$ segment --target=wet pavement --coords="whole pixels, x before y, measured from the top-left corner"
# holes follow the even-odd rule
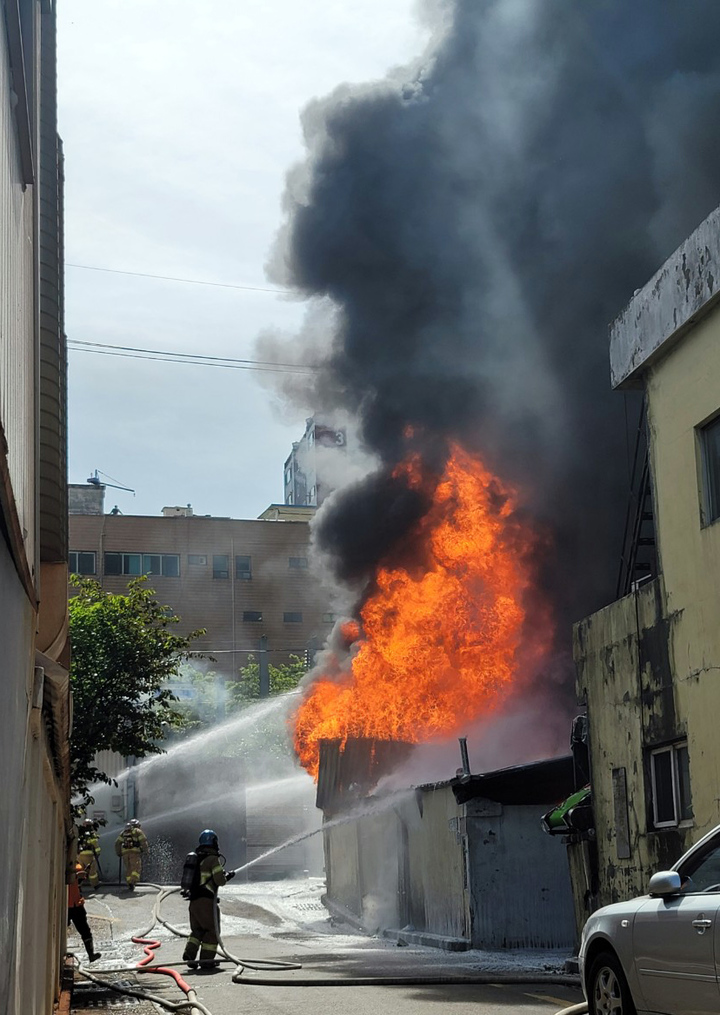
[[[432,948],[397,945],[395,941],[359,935],[346,926],[334,924],[320,901],[325,885],[320,879],[230,885],[221,890],[222,937],[229,952],[244,963],[268,962],[300,964],[298,969],[259,971],[244,967],[239,984],[231,982],[237,966],[226,961],[218,972],[188,971],[181,960],[185,940],[156,924],[150,936],[162,942],[155,961],[178,969],[197,992],[199,999],[213,1015],[260,1015],[269,1012],[292,1015],[378,1015],[435,1015],[435,1009],[453,1002],[455,1015],[508,1015],[516,1010],[528,1015],[549,1015],[583,999],[578,987],[541,982],[546,975],[562,972],[566,955],[552,952],[445,952]],[[150,930],[157,891],[142,887],[134,893],[103,887],[87,899],[87,910],[101,959],[87,968],[100,979],[151,993],[171,1003],[185,998],[170,976],[130,971],[107,973],[136,963],[143,958],[142,947],[131,942],[131,937]],[[163,1010],[151,1002],[125,996],[102,986],[84,983],[77,975],[72,1010],[78,1015],[107,1010],[147,1015]],[[172,926],[187,933],[187,903],[177,894],[165,899],[159,915]],[[350,986],[351,978],[407,978],[414,983]],[[503,981],[518,976],[537,977],[536,982],[479,984],[470,981],[481,974]],[[80,941],[71,934],[67,946],[85,959]],[[427,978],[445,979],[451,977],[463,981],[458,984],[417,982]],[[250,981],[262,978],[273,985],[259,985]],[[338,986],[319,985],[318,980],[330,980]]]

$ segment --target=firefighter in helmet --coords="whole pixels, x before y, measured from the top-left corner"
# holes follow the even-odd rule
[[[142,856],[148,852],[148,844],[147,839],[137,819],[133,819],[127,823],[115,842],[115,852],[123,861],[125,879],[129,890],[133,891],[140,879],[142,870]]]
[[[182,958],[190,968],[212,969],[219,965],[216,956],[220,933],[220,917],[218,903],[218,888],[224,885],[235,876],[235,870],[225,871],[220,860],[218,837],[212,829],[205,829],[200,835],[196,851],[197,859],[196,871],[193,885],[189,892],[189,913],[191,932],[187,940]],[[199,948],[199,962],[196,961]]]
[[[85,872],[84,880],[88,881],[92,889],[97,888],[100,875],[98,861],[100,846],[97,834],[97,825],[92,819],[86,818],[81,823],[78,830],[78,852],[77,859]]]

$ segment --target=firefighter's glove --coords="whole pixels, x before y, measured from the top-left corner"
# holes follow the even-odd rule
[[[229,881],[233,879],[236,875],[236,871],[235,870],[231,870],[225,872],[226,881]]]

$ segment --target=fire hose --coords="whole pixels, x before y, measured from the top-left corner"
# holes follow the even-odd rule
[[[247,977],[244,970],[284,972],[301,969],[300,963],[238,958],[229,952],[218,933],[218,948],[227,961],[236,967],[232,975],[232,983],[261,986],[294,986],[299,987],[352,986],[489,985],[493,984],[516,985],[542,984],[547,985],[577,986],[577,978],[561,974],[476,974],[472,976],[457,976],[449,975],[334,978],[285,978]],[[146,957],[135,965],[103,970],[104,973],[130,972],[169,975],[186,995],[186,1001],[170,1002],[163,998],[100,978],[80,964],[75,956],[80,975],[94,982],[120,993],[152,1001],[169,1011],[197,1013],[213,1015],[198,999],[193,987],[171,966],[149,965],[161,943],[149,937],[155,925],[160,924],[177,937],[184,938],[188,935],[162,918],[160,910],[165,899],[181,890],[179,886],[162,886],[150,883],[141,883],[141,887],[155,888],[158,894],[153,907],[152,922],[146,930],[131,937],[132,942],[143,946]],[[586,1003],[564,1009],[556,1015],[581,1015],[589,1009]]]

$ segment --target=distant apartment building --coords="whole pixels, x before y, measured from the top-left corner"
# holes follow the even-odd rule
[[[262,651],[270,664],[286,663],[291,655],[313,654],[322,645],[335,619],[329,599],[309,566],[309,528],[307,510],[275,505],[255,521],[195,515],[191,507],[165,507],[160,517],[104,514],[103,486],[70,485],[70,571],[96,578],[107,591],[123,592],[131,578],[145,574],[160,598],[181,617],[180,633],[204,627],[208,633],[194,643],[196,649],[215,657],[214,670],[230,677]]]
[[[347,451],[347,429],[338,428],[314,415],[306,420],[306,429],[300,441],[293,443],[292,451],[284,465],[284,498],[286,504],[319,506],[336,485],[337,456]]]
[[[62,150],[56,127],[55,3],[18,0],[3,4],[0,32],[0,655],[3,706],[0,712],[0,768],[3,784],[0,800],[0,856],[4,857],[0,889],[0,1011],[9,1015],[50,1015],[59,991],[65,936],[67,898],[66,873],[71,834],[69,749],[70,699],[67,624],[66,357],[63,317],[62,239]]]
[[[574,640],[578,694],[588,711],[593,804],[597,834],[597,892],[591,903],[600,905],[645,892],[651,872],[669,867],[686,849],[720,821],[720,739],[716,728],[720,705],[720,289],[720,212],[717,208],[641,289],[612,327],[610,355],[613,386],[619,389],[641,388],[645,394],[647,454],[638,461],[640,481],[629,526],[630,541],[625,556],[626,580],[616,601],[576,625]],[[656,568],[636,559],[652,540],[656,554]]]

